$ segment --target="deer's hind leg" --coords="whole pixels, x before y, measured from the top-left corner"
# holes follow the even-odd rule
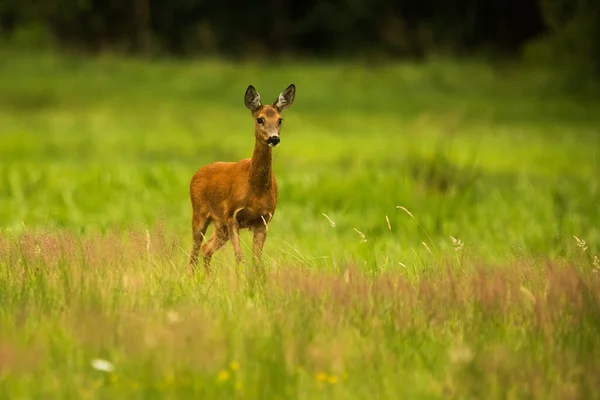
[[[215,229],[212,236],[202,248],[203,252],[203,258],[205,271],[208,273],[211,260],[213,254],[218,250],[228,241],[229,237],[228,228],[224,225],[215,223]]]
[[[192,221],[193,245],[189,263],[190,267],[190,272],[192,273],[197,265],[198,259],[198,254],[203,241],[205,236],[206,231],[211,221],[210,215],[203,215],[197,212],[193,212]]]

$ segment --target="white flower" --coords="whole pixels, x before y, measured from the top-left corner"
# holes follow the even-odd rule
[[[99,371],[108,372],[113,372],[114,370],[114,365],[110,362],[106,360],[100,359],[93,359],[91,363],[92,367],[95,369]]]

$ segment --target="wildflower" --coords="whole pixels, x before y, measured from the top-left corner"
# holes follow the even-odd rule
[[[338,377],[336,376],[329,376],[327,380],[329,384],[334,384],[338,382]]]
[[[236,371],[240,368],[240,364],[238,362],[234,361],[230,363],[230,368],[232,371]]]
[[[328,378],[327,374],[323,372],[320,372],[316,374],[315,378],[317,381],[318,382],[323,382],[327,380]]]
[[[229,372],[227,370],[223,370],[218,374],[217,379],[217,381],[220,382],[224,382],[228,380],[230,376]]]
[[[114,371],[114,365],[110,362],[106,360],[100,359],[95,359],[91,361],[92,368],[93,368],[99,371],[105,372],[109,372],[109,373]]]

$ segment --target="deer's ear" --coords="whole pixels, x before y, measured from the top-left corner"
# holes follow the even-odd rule
[[[291,84],[280,94],[273,104],[273,106],[277,108],[280,112],[288,108],[293,104],[295,96],[295,85]]]
[[[253,112],[259,109],[262,105],[260,98],[260,95],[252,85],[249,85],[245,93],[245,99],[244,97],[245,105],[245,106]]]

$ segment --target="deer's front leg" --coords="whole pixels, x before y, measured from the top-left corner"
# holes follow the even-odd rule
[[[266,226],[261,226],[254,229],[253,238],[253,249],[254,263],[257,267],[262,264],[262,252],[263,248],[266,238]]]
[[[239,225],[234,217],[228,224],[228,230],[229,236],[233,246],[235,254],[237,264],[243,263],[243,252],[240,244],[239,231]]]

